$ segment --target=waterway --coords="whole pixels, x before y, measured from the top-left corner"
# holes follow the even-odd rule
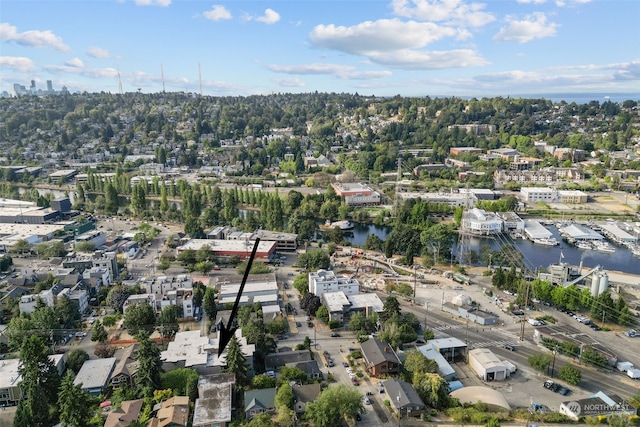
[[[600,266],[606,270],[617,271],[634,274],[640,274],[640,258],[636,257],[626,248],[612,244],[616,249],[616,253],[605,253],[592,250],[581,250],[563,240],[555,226],[545,226],[561,244],[553,247],[534,244],[528,240],[518,239],[512,242],[516,248],[521,252],[528,267],[533,270],[547,267],[551,264],[562,261],[572,265],[582,265],[589,268]],[[345,233],[345,238],[353,246],[363,246],[369,234],[374,234],[384,241],[391,232],[393,228],[385,226],[381,227],[372,224],[354,223],[354,230]],[[499,250],[502,242],[496,239],[476,237],[471,237],[469,243],[469,249],[479,252],[481,248],[487,245],[494,250]],[[52,193],[57,197],[63,197],[65,192],[39,189],[41,193]],[[246,218],[247,210],[239,209],[239,215]],[[72,201],[76,193],[70,190],[69,195]],[[20,187],[19,192],[23,193],[24,189]],[[451,249],[455,254],[455,246]]]

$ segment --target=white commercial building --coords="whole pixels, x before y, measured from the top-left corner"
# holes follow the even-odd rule
[[[510,369],[490,350],[486,348],[476,348],[478,349],[469,350],[468,355],[469,365],[483,381],[502,381],[507,379],[510,375]]]
[[[462,229],[468,232],[485,235],[501,233],[503,230],[503,220],[494,213],[487,212],[481,209],[476,208],[472,208],[465,213],[462,219]]]
[[[308,277],[309,287],[309,292],[317,296],[320,296],[326,292],[337,292],[342,291],[346,295],[353,295],[359,293],[359,282],[355,279],[342,275],[336,275],[333,271],[329,271],[321,269],[316,272],[311,272]]]

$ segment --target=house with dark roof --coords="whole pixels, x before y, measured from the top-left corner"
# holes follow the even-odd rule
[[[313,384],[300,385],[296,385],[292,388],[294,396],[294,410],[296,414],[301,414],[306,411],[306,407],[308,403],[313,402],[317,399],[321,392],[321,387],[320,383],[311,383]]]
[[[301,370],[306,373],[309,379],[314,379],[323,378],[323,374],[316,360],[311,360],[307,361],[301,362],[288,363],[284,366],[297,368]]]
[[[264,413],[274,414],[276,411],[275,403],[276,387],[267,389],[251,390],[245,391],[244,397],[245,409],[245,415],[247,420],[251,420],[255,416]]]
[[[400,416],[419,416],[427,410],[427,407],[421,399],[414,387],[410,384],[401,380],[392,379],[384,382],[388,398],[392,406],[396,412],[399,412]]]
[[[362,355],[364,359],[367,369],[372,376],[377,377],[388,375],[398,374],[401,369],[402,363],[390,344],[379,340],[375,338],[373,338],[361,343]]]
[[[134,385],[139,365],[138,361],[135,358],[135,349],[136,345],[135,344],[128,347],[122,348],[116,351],[114,355],[117,361],[111,377],[110,383],[113,388],[127,387],[131,387]]]
[[[273,353],[269,354],[265,357],[265,368],[268,370],[275,370],[290,363],[304,362],[312,360],[310,351],[305,349],[306,350],[298,350],[286,352]]]

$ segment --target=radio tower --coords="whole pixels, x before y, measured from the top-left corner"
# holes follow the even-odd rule
[[[122,96],[123,92],[121,76],[119,68],[119,64],[117,67],[118,83],[119,94],[121,94]]]
[[[165,81],[163,69],[163,65],[161,63],[161,74],[163,90],[163,93],[165,93]]]

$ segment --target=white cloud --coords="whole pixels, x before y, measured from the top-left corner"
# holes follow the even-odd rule
[[[613,71],[613,77],[617,80],[636,80],[640,81],[640,58],[629,62],[604,64],[599,65],[595,64],[562,66],[552,67],[549,70],[556,72],[595,71],[599,71],[608,70]]]
[[[465,49],[457,49],[459,50],[438,51],[401,50],[389,53],[380,53],[369,55],[369,59],[376,63],[387,66],[400,69],[419,69],[423,70],[434,69],[462,68],[487,65],[489,62],[473,50]]]
[[[107,50],[97,47],[90,47],[87,52],[88,55],[94,58],[99,58],[101,59],[108,58],[112,57],[112,54]]]
[[[385,78],[393,74],[389,71],[357,71],[354,66],[323,63],[311,63],[313,64],[291,65],[284,65],[270,64],[267,68],[272,71],[286,74],[297,75],[330,75],[340,79],[349,80],[371,80]]]
[[[593,0],[556,0],[556,5],[559,7],[568,7],[573,6],[577,4],[586,4],[591,2]]]
[[[17,27],[13,26],[7,23],[0,23],[0,41],[13,41],[21,45],[39,48],[51,48],[65,52],[70,51],[70,49],[63,41],[61,37],[55,35],[52,31],[48,30],[43,31],[35,30],[26,31],[21,33],[17,32]]]
[[[269,9],[266,9],[263,16],[257,17],[255,19],[256,21],[268,24],[269,25],[276,23],[280,20],[280,15],[272,9],[268,8]]]
[[[83,68],[84,66],[84,64],[81,59],[77,58],[73,58],[65,62],[65,65],[76,68]]]
[[[42,68],[53,74],[74,74],[92,78],[117,78],[118,72],[115,68],[89,68],[66,65],[49,65]]]
[[[463,0],[392,0],[391,6],[394,14],[403,17],[425,21],[434,22],[441,22],[458,25],[466,26],[479,27],[487,24],[495,20],[494,14],[483,11],[486,5],[482,3],[469,3]]]
[[[294,87],[298,88],[305,87],[305,83],[301,80],[297,78],[289,78],[285,79],[274,79],[273,82],[283,87]]]
[[[525,43],[535,39],[555,36],[558,24],[552,22],[548,22],[545,14],[541,12],[537,12],[527,16],[523,19],[519,20],[512,16],[506,16],[508,26],[501,28],[498,34],[494,36],[493,41],[515,41],[521,43]]]
[[[214,5],[211,10],[204,12],[203,15],[206,19],[214,21],[228,20],[232,18],[230,11],[221,5]]]
[[[154,6],[167,7],[171,4],[171,0],[135,0],[135,4],[139,6]]]
[[[32,60],[28,58],[24,57],[16,57],[0,56],[0,67],[4,67],[9,68],[18,72],[26,73],[34,71],[36,67],[34,65]]]
[[[523,4],[542,4],[546,2],[546,0],[517,0],[518,3]]]
[[[387,52],[399,49],[421,48],[433,42],[446,37],[454,37],[460,34],[458,30],[449,27],[445,27],[432,23],[423,23],[412,21],[405,22],[397,19],[385,19],[376,21],[367,21],[351,27],[328,25],[317,25],[310,34],[310,42],[317,47],[326,48],[359,55],[367,55],[371,52]]]
[[[292,65],[281,65],[273,64],[268,66],[267,68],[272,71],[288,74],[307,75],[334,75],[344,73],[353,70],[354,66],[348,66],[335,64],[319,63],[312,63],[314,64]]]

